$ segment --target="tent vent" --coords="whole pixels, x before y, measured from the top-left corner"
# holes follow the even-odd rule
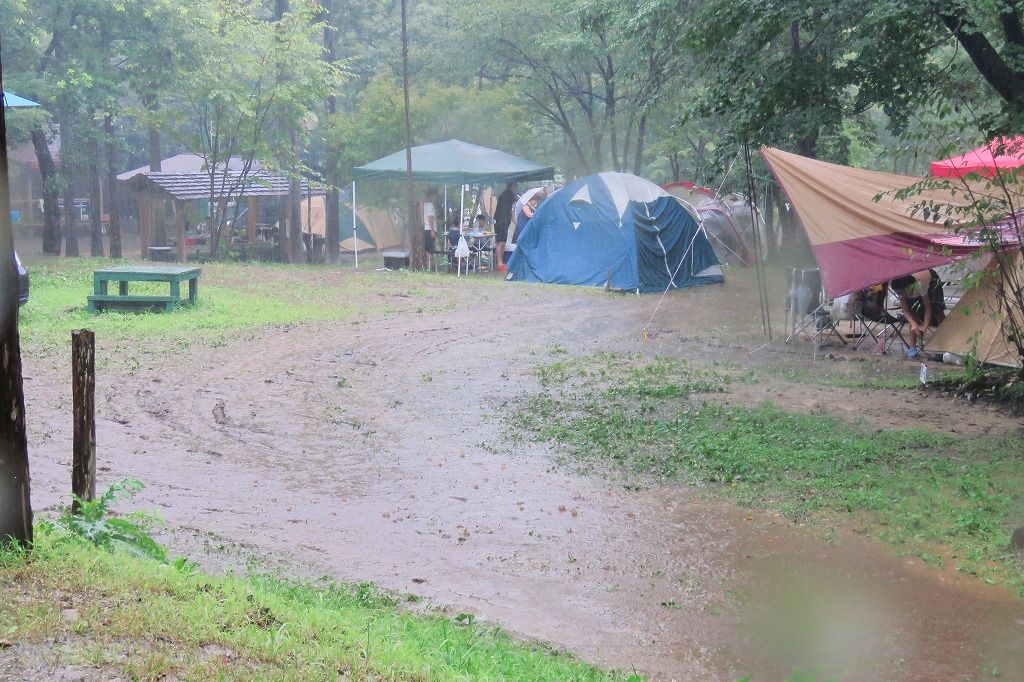
[[[570,202],[577,202],[589,204],[593,204],[592,203],[588,187],[584,184],[573,196],[570,200]]]

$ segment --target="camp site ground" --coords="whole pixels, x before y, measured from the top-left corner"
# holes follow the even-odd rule
[[[912,502],[942,481],[940,467],[928,474],[929,487],[903,489],[893,503],[920,517],[920,527],[879,525],[877,506],[849,513],[833,503],[811,510],[784,489],[762,496],[741,476],[710,483],[700,470],[628,467],[572,449],[582,425],[559,431],[564,408],[608,410],[606,422],[643,425],[629,407],[644,401],[676,419],[747,415],[788,424],[838,462],[857,457],[874,440],[897,441],[921,458],[1020,433],[1020,422],[999,409],[916,390],[917,365],[898,356],[836,350],[813,362],[805,344],[764,343],[753,269],[726,268],[726,283],[670,292],[649,323],[660,295],[621,294],[593,288],[511,283],[496,277],[378,271],[370,264],[333,267],[207,264],[198,308],[162,315],[96,317],[99,489],[129,476],[148,485],[130,507],[156,510],[168,521],[159,538],[212,571],[253,566],[298,577],[372,581],[397,594],[415,593],[425,604],[501,625],[524,639],[545,641],[603,667],[637,671],[656,679],[736,679],[753,671],[781,680],[797,667],[842,679],[962,679],[996,668],[1009,680],[1024,674],[1018,643],[1024,634],[1024,612],[1004,556],[969,564],[981,577],[964,570],[963,537],[939,533]],[[89,263],[36,258],[28,258],[34,294],[22,315],[34,498],[40,515],[55,514],[67,496],[70,429],[65,330],[84,325]],[[773,266],[768,272],[775,329],[784,320],[785,271]],[[646,435],[639,429],[630,436],[642,455]],[[690,433],[689,440],[713,438],[711,430]]]

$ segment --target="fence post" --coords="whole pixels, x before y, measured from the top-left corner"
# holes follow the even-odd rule
[[[72,332],[73,446],[72,479],[72,493],[86,502],[95,498],[95,476],[96,472],[95,457],[95,339],[93,330],[82,329]],[[72,513],[77,513],[79,505],[75,500],[72,505]]]

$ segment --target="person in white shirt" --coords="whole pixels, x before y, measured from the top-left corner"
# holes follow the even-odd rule
[[[425,193],[425,199],[422,205],[422,213],[424,232],[424,247],[428,253],[433,253],[435,250],[437,231],[437,208],[440,203],[439,194],[435,188],[428,188]]]

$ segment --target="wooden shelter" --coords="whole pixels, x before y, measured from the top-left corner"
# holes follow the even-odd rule
[[[139,204],[140,253],[143,258],[148,257],[152,232],[161,202],[171,200],[174,206],[177,254],[178,261],[185,262],[185,203],[194,200],[214,200],[222,213],[229,199],[247,200],[247,237],[250,242],[257,241],[257,219],[260,199],[272,197],[285,197],[289,195],[289,179],[260,169],[244,174],[230,169],[226,172],[217,171],[212,174],[204,170],[194,171],[148,171],[136,173],[125,181],[136,196]],[[301,183],[301,192],[304,197],[310,192],[306,183]]]

